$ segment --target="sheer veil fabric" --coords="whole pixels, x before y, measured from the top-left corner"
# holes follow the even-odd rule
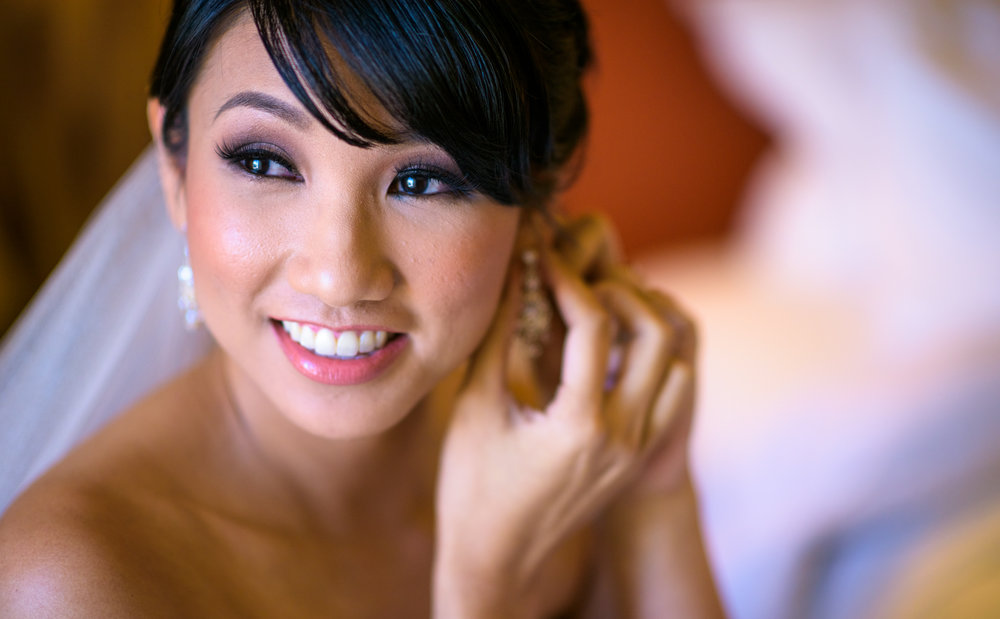
[[[212,344],[206,331],[187,332],[177,306],[177,269],[183,257],[183,236],[170,223],[163,203],[154,150],[148,147],[102,203],[66,255],[7,336],[0,350],[0,514],[24,487],[105,422],[146,393],[202,356]]]

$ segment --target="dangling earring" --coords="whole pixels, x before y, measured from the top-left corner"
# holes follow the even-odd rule
[[[178,306],[183,314],[186,328],[191,331],[195,330],[202,322],[202,317],[196,301],[193,277],[193,273],[190,263],[188,247],[185,242],[184,249],[184,259],[177,271],[178,285]]]
[[[538,252],[533,249],[527,249],[520,255],[524,266],[524,275],[522,285],[522,306],[518,322],[517,333],[519,340],[523,343],[530,358],[535,359],[543,353],[543,347],[549,340],[551,322],[553,315],[553,309],[544,291],[538,261]]]

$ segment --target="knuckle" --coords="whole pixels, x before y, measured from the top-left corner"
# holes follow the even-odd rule
[[[677,342],[678,349],[692,354],[698,349],[698,330],[696,322],[689,312],[682,308],[673,298],[659,290],[650,290],[650,297],[653,302],[662,321],[669,325],[671,331]]]
[[[596,236],[602,239],[612,239],[615,235],[615,229],[611,220],[608,216],[602,213],[592,213],[586,216],[586,223],[589,229]]]
[[[646,288],[643,278],[634,269],[622,264],[618,264],[610,268],[608,272],[609,277],[635,288],[641,290]]]
[[[594,296],[581,306],[580,317],[580,324],[595,334],[610,333],[614,323],[611,315],[604,303],[601,302],[601,296],[600,292],[595,290]]]
[[[574,443],[583,448],[591,449],[595,446],[602,446],[608,439],[609,435],[607,425],[599,414],[580,415],[572,425],[571,434]]]
[[[672,324],[656,304],[643,289],[619,280],[603,280],[600,284],[601,296],[608,299],[610,304],[626,314],[632,331],[647,336],[658,337],[662,339],[671,337],[675,330]]]
[[[606,215],[595,212],[588,212],[577,217],[571,224],[571,231],[578,237],[595,237],[606,231],[611,229],[611,225]]]
[[[602,301],[604,306],[609,306],[613,307],[621,304],[622,297],[628,293],[628,288],[621,283],[613,279],[602,279],[592,284],[592,289],[596,298]]]
[[[645,318],[646,322],[643,336],[653,343],[657,348],[670,348],[676,343],[680,335],[674,325],[665,317],[660,312],[652,311]]]
[[[600,255],[606,255],[616,260],[621,256],[620,243],[611,220],[606,215],[598,213],[589,213],[580,216],[571,221],[561,230],[556,244],[557,248],[571,256],[575,257],[578,262],[588,264],[594,260]]]
[[[649,297],[643,290],[637,290],[635,295],[637,299],[636,304],[639,309],[639,314],[643,327],[653,335],[661,335],[667,338],[675,332],[674,326],[659,308]]]

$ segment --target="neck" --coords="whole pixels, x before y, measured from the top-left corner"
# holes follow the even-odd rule
[[[217,381],[237,462],[253,486],[283,506],[282,510],[293,509],[297,519],[325,528],[356,530],[360,526],[377,525],[391,519],[408,518],[432,505],[441,424],[435,397],[429,397],[393,427],[375,436],[346,439],[332,439],[313,435],[295,425],[282,415],[253,404],[232,387],[240,371],[218,351],[213,361]]]

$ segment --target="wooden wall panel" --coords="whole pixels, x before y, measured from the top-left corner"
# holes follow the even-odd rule
[[[0,332],[4,331],[69,246],[86,217],[149,140],[144,117],[148,77],[168,7],[168,0],[1,0],[0,5],[0,138],[4,144],[0,174]]]

